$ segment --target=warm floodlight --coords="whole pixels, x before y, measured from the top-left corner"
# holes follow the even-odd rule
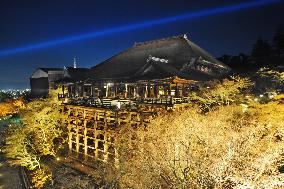
[[[157,25],[165,24],[183,20],[189,20],[212,15],[230,12],[247,9],[255,7],[267,5],[284,1],[280,0],[259,0],[257,1],[251,1],[243,3],[226,6],[217,7],[194,12],[192,12],[175,16],[158,19],[151,20],[115,27],[107,29],[100,30],[84,34],[77,35],[65,37],[48,41],[40,43],[27,45],[9,49],[4,49],[0,51],[0,57],[11,55],[38,49],[41,49],[66,43],[71,42],[93,38],[117,33],[130,31],[132,30],[150,27]]]

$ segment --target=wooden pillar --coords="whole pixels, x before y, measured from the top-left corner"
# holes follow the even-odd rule
[[[76,151],[78,155],[79,149],[79,129],[78,126],[79,128],[78,123],[78,118],[76,118]]]
[[[148,84],[145,84],[145,92],[144,97],[147,98],[148,96]]]
[[[87,122],[85,118],[84,119],[84,153],[86,157],[88,152],[88,149],[87,138],[88,140],[87,135],[87,125],[86,127],[87,123]]]
[[[98,132],[97,128],[98,124],[97,121],[99,120],[98,116],[98,112],[96,110],[94,117],[95,122],[94,123],[94,137],[93,135],[94,139],[95,154],[95,158],[98,158],[98,142],[97,138]]]
[[[175,97],[178,97],[179,96],[178,92],[179,94],[178,85],[179,84],[176,84],[175,89]]]
[[[182,97],[186,96],[185,95],[185,85],[183,83],[182,88]]]
[[[158,98],[158,84],[156,82],[154,85],[154,97],[157,98]]]
[[[133,86],[134,89],[133,94],[133,98],[136,98],[137,94],[137,85]]]
[[[129,91],[128,94],[128,98],[133,98],[134,90],[134,89],[133,85],[129,85],[128,90]]]
[[[76,84],[76,96],[79,97],[80,95],[80,85],[78,84]]]
[[[171,82],[168,87],[168,95],[171,96]]]
[[[107,82],[106,89],[106,93],[105,97],[107,98],[109,94],[109,84]]]
[[[107,138],[105,135],[104,140],[104,162],[107,162],[108,160],[108,147]]]
[[[68,140],[69,150],[72,150],[72,140],[73,134],[71,132],[71,128],[68,128]]]
[[[98,158],[98,140],[97,140],[97,134],[95,135],[95,141],[94,141],[95,142],[95,158]],[[97,133],[97,132],[96,132]]]
[[[74,91],[74,97],[78,96],[77,95],[77,87],[75,83],[74,83],[73,87]]]
[[[81,91],[82,97],[85,97],[85,87],[83,82],[82,87],[82,93]]]
[[[90,96],[93,96],[93,84],[91,84],[90,87]]]
[[[117,83],[114,83],[114,91],[115,89],[114,93],[114,97],[117,97]]]
[[[71,96],[71,86],[69,85],[67,85],[67,93],[69,99]]]
[[[135,98],[138,98],[140,96],[139,92],[140,92],[139,88],[139,84],[136,84],[136,88],[135,86],[136,90],[136,94]]]
[[[151,84],[148,83],[148,97],[151,97],[151,90],[152,92]]]
[[[75,86],[73,85],[71,85],[68,87],[70,91],[69,92],[69,97],[74,98],[75,96]]]
[[[128,84],[125,84],[125,98],[129,97],[128,96]]]
[[[165,84],[161,85],[163,86],[163,89],[164,93],[162,94],[166,95],[167,93],[167,92]]]
[[[77,90],[78,92],[77,96],[80,97],[81,93],[81,88],[80,84],[75,85],[77,86]]]

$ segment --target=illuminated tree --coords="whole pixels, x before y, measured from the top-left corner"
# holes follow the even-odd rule
[[[283,91],[284,87],[284,72],[276,71],[278,70],[266,68],[264,67],[265,68],[260,68],[255,74],[253,77],[253,79],[255,82],[255,86],[254,88],[255,92],[259,93],[272,92],[279,92]]]
[[[23,99],[21,97],[20,99],[5,101],[7,102],[1,102],[0,105],[0,117],[14,114],[18,113],[20,109],[21,109],[25,108],[25,104]]]
[[[34,170],[34,177],[40,177],[40,179],[34,179],[34,181],[38,181],[40,182],[35,184],[39,189],[42,185],[41,182],[49,180],[49,176],[47,171],[42,169],[42,164],[40,159],[48,155],[55,157],[63,142],[65,142],[65,137],[63,137],[62,122],[62,118],[60,112],[60,108],[57,100],[56,91],[54,91],[48,99],[34,100],[27,104],[26,109],[21,111],[20,114],[23,122],[23,126],[16,129],[14,127],[10,129],[11,134],[6,138],[7,144],[5,149],[6,155],[10,160],[10,163],[14,165],[19,165],[27,167],[30,170]],[[62,141],[58,143],[54,141]],[[45,172],[47,175],[43,175]]]
[[[8,137],[6,138],[6,142],[7,146],[5,149],[6,154],[5,154],[9,159],[9,163],[13,165],[20,165],[26,167],[30,170],[33,170],[40,167],[39,158],[36,154],[36,152],[34,148],[34,146],[31,142],[31,135],[28,134],[26,129],[22,128],[16,128],[19,126],[15,126],[10,128],[10,132]]]
[[[284,104],[279,104],[279,100],[265,104],[257,104],[252,106],[244,113],[241,106],[234,105],[221,107],[204,115],[193,109],[183,112],[176,112],[172,114],[159,117],[152,122],[147,128],[147,132],[143,129],[139,131],[137,145],[132,154],[130,149],[122,156],[127,159],[122,167],[124,175],[120,179],[122,186],[136,188],[246,188],[275,188],[284,186],[283,180],[284,176],[279,173],[277,165],[284,164],[282,156],[284,143]],[[127,156],[127,154],[131,154],[134,156]]]
[[[124,138],[121,138],[120,155],[122,159],[120,166],[121,171],[117,178],[121,186],[127,188],[279,188],[284,187],[284,175],[279,172],[278,167],[283,166],[284,126],[284,100],[283,95],[274,96],[270,102],[262,104],[245,97],[244,90],[252,85],[248,79],[237,77],[218,83],[209,87],[206,86],[192,98],[192,103],[196,103],[201,108],[206,110],[206,114],[200,113],[200,109],[193,104],[192,108],[185,111],[168,113],[157,117],[145,128],[123,130]],[[242,103],[246,105],[245,109]]]
[[[49,169],[49,168],[45,166],[41,168],[36,170],[32,173],[32,183],[33,183],[35,188],[43,188],[44,184],[47,182],[52,180],[52,173]]]
[[[204,112],[209,111],[211,108],[222,105],[229,105],[238,102],[243,98],[241,97],[245,95],[240,94],[252,86],[252,82],[247,78],[242,78],[238,76],[234,77],[229,78],[231,79],[225,79],[221,82],[217,81],[209,83],[208,83],[199,90],[199,92],[194,92],[190,94],[191,101],[198,105]]]

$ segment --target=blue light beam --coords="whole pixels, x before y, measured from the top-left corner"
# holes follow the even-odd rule
[[[52,40],[39,43],[22,46],[14,48],[6,49],[0,51],[0,57],[2,57],[30,51],[40,49],[46,48],[67,43],[99,37],[117,33],[125,32],[138,29],[147,28],[158,25],[171,23],[183,20],[190,20],[207,16],[216,15],[218,14],[232,12],[240,10],[250,9],[250,8],[262,6],[283,2],[282,0],[256,0],[258,1],[253,1],[237,4],[226,6],[217,7],[209,9],[205,9],[200,11],[192,12],[175,16],[158,19],[143,21],[145,22],[140,22],[127,25],[119,26],[107,29],[104,29],[84,34],[70,36]]]

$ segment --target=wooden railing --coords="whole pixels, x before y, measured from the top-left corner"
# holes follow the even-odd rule
[[[96,107],[111,108],[118,108],[127,106],[131,106],[131,104],[149,104],[170,105],[186,103],[190,103],[190,101],[189,97],[172,97],[168,98],[162,97],[164,98],[149,98],[129,99],[123,99],[107,98],[87,97],[77,97],[73,98],[68,94],[58,94],[58,99],[61,100],[66,99],[65,103],[68,104],[79,105],[83,105]]]
[[[172,97],[170,98],[151,98],[141,99],[137,102],[148,104],[161,104],[170,105],[174,104],[189,103],[190,101],[189,97]]]

